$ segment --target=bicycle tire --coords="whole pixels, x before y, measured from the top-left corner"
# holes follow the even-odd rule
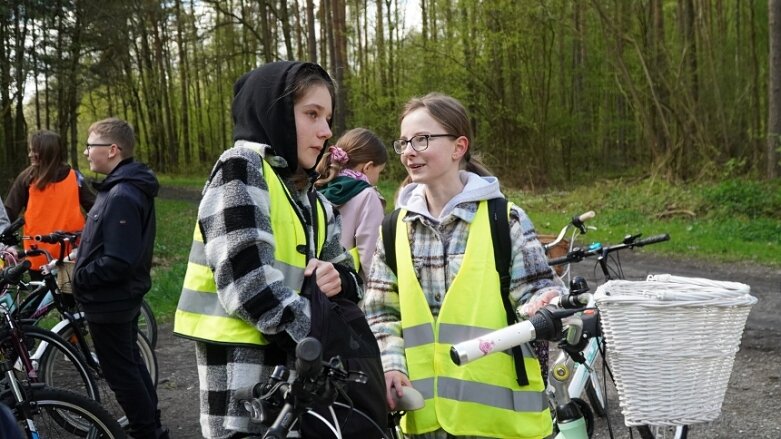
[[[636,427],[641,439],[687,439],[688,435],[688,426],[668,427],[659,427],[644,425]]]
[[[155,350],[158,336],[158,325],[152,309],[146,300],[142,300],[138,323],[139,331],[145,335],[152,348]]]
[[[84,396],[66,390],[43,387],[39,389],[25,389],[25,400],[33,404],[33,422],[40,437],[53,439],[77,436],[81,437],[111,439],[120,439],[126,437],[121,427],[113,417],[95,401]],[[11,408],[21,427],[25,427],[25,422],[18,410],[18,404],[14,403]]]
[[[116,418],[120,425],[124,427],[128,425],[128,421],[122,408],[117,401],[114,394],[102,374],[96,374],[97,378],[96,381],[100,392],[102,405]],[[145,364],[150,374],[154,386],[157,387],[158,377],[158,366],[156,354],[143,333],[138,332],[137,343],[141,357]],[[59,330],[58,334],[73,345],[78,346],[78,342],[72,325],[70,323]],[[88,332],[83,335],[90,349],[89,353],[96,362],[99,362],[93,348],[91,338]]]
[[[21,329],[24,335],[24,342],[30,354],[33,367],[38,377],[37,381],[46,384],[51,387],[56,387],[82,394],[91,399],[100,400],[100,392],[96,376],[88,366],[78,350],[53,332],[33,325],[23,325]],[[13,365],[18,374],[23,373],[21,370],[23,366],[20,359],[16,358]],[[0,342],[4,345],[11,342],[10,335],[6,334]],[[24,381],[28,380],[26,371]],[[59,361],[62,365],[57,365]]]

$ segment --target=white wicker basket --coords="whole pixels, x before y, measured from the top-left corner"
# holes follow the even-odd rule
[[[594,299],[600,311],[603,333],[607,344],[608,360],[613,372],[626,425],[686,425],[715,420],[719,415],[734,361],[751,306],[757,301],[745,284],[663,275],[650,275],[646,281],[609,281],[598,288]]]

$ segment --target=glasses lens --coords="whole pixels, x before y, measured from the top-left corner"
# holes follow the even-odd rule
[[[407,140],[403,139],[398,139],[393,142],[393,145],[394,149],[397,154],[402,154],[406,146],[407,142]]]
[[[428,136],[424,135],[419,135],[413,137],[410,141],[414,150],[419,152],[425,150],[428,146]]]

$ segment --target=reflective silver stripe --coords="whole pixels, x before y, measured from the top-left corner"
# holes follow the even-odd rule
[[[299,267],[293,266],[277,260],[274,263],[274,267],[282,272],[285,285],[294,290],[299,291],[303,285],[304,279],[304,269]]]
[[[456,344],[460,342],[473,339],[494,331],[493,330],[485,328],[464,325],[448,324],[442,323],[439,327],[439,342],[446,344]],[[533,353],[527,344],[523,344],[522,347],[523,356],[529,358],[535,358]],[[511,355],[511,351],[507,350],[506,353]]]
[[[482,383],[458,380],[453,378],[439,377],[437,391],[439,397],[465,402],[471,402],[502,409],[525,412],[539,412],[549,407],[547,397],[544,391],[514,391],[503,387]]]
[[[403,329],[403,337],[405,348],[409,348],[434,343],[434,335],[432,325],[428,323],[425,323],[420,325],[404,328]]]
[[[424,378],[426,379],[411,380],[412,387],[420,393],[424,399],[432,399],[434,396],[434,378]]]
[[[189,257],[189,262],[190,262],[205,266],[208,266],[205,255],[205,247],[203,243],[193,239]]]
[[[219,301],[216,293],[209,293],[191,290],[192,289],[183,289],[181,293],[178,309],[183,311],[205,315],[221,317],[229,317]]]

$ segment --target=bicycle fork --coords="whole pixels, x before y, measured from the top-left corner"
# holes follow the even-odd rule
[[[560,354],[549,373],[549,381],[554,390],[556,421],[558,432],[554,439],[588,439],[587,426],[583,413],[577,403],[571,399],[568,388],[570,379],[574,370],[574,361],[563,353]]]

